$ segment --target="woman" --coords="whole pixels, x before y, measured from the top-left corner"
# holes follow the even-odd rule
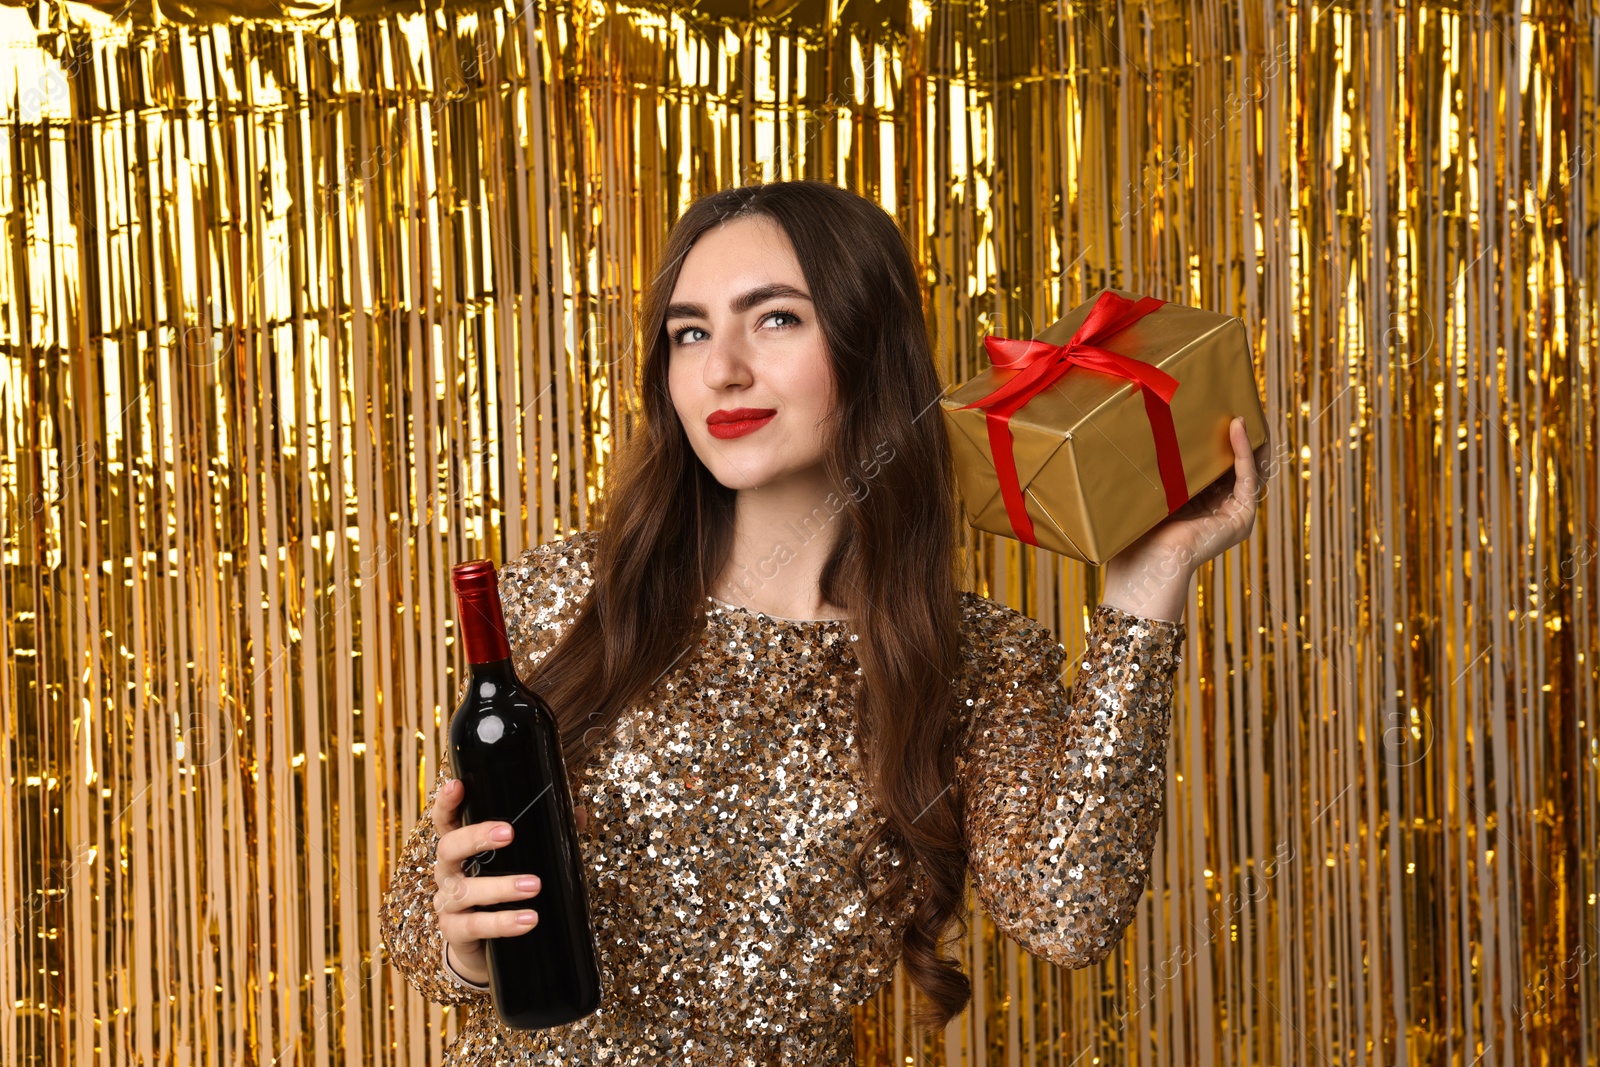
[[[927,1003],[918,1020],[936,1028],[967,1006],[971,983],[940,943],[963,933],[967,870],[987,913],[1028,951],[1068,967],[1102,960],[1135,913],[1160,817],[1172,681],[1186,629],[1181,617],[1194,567],[1244,538],[1253,523],[1257,474],[1241,420],[1231,426],[1236,470],[1110,562],[1073,692],[1063,692],[1064,650],[1044,625],[957,586],[955,483],[914,265],[895,222],[874,203],[827,184],[793,181],[727,190],[696,200],[674,227],[642,308],[644,425],[627,446],[599,528],[531,549],[501,571],[500,584],[519,673],[558,711],[585,843],[589,894],[605,985],[601,1010],[567,1027],[525,1032],[502,1028],[488,999],[484,939],[518,934],[537,920],[537,878],[466,878],[463,861],[510,838],[506,824],[459,825],[460,783],[442,777],[396,868],[383,913],[384,939],[398,968],[429,1000],[468,1007],[448,1064],[851,1064],[854,1044],[851,1008],[891,978],[898,960]],[[479,904],[526,899],[523,910],[474,911]]]

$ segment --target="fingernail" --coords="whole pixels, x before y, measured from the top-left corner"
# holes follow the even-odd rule
[[[491,834],[491,839],[499,841],[509,841],[512,837],[512,830],[508,827],[502,826],[494,829]]]
[[[517,889],[523,891],[534,891],[538,890],[540,885],[539,880],[536,876],[520,877],[515,884]]]
[[[529,911],[517,913],[516,919],[518,923],[526,925],[531,925],[536,922],[537,916],[535,912]]]

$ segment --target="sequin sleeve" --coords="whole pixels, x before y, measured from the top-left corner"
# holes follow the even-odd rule
[[[480,1003],[489,997],[488,989],[467,985],[443,965],[444,944],[433,902],[438,889],[434,874],[438,834],[430,816],[435,796],[447,777],[441,772],[430,789],[421,819],[412,830],[396,862],[380,913],[380,931],[390,962],[426,1000],[445,1005]]]
[[[522,678],[531,677],[533,667],[554,647],[555,643],[575,619],[581,604],[593,585],[589,564],[595,550],[598,534],[593,531],[580,531],[570,537],[539,544],[502,568],[499,574],[499,588],[515,667]]]
[[[489,998],[488,988],[469,985],[444,965],[444,944],[433,903],[438,888],[433,873],[439,836],[430,816],[434,798],[447,777],[441,770],[431,787],[420,817],[396,861],[380,912],[381,934],[390,959],[406,980],[427,1000],[441,1004],[474,1004]],[[570,623],[589,584],[587,562],[594,535],[585,531],[572,538],[548,542],[528,550],[499,570],[499,584],[514,662],[522,677],[549,651],[566,625]]]
[[[956,775],[963,792],[969,864],[979,902],[1002,931],[1034,955],[1070,968],[1092,964],[1106,957],[1132,919],[1146,882],[1155,835],[1161,820],[1173,682],[1185,634],[1184,623],[1143,618],[1102,604],[1092,614],[1083,660],[1069,697],[1063,685],[1064,650],[1046,627],[1013,611],[998,631],[987,635],[986,679],[976,687]]]

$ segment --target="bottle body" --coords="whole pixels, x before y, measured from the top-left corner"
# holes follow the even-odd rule
[[[449,751],[453,774],[463,782],[462,825],[500,820],[513,826],[513,841],[481,853],[468,863],[468,876],[538,875],[542,886],[535,897],[482,906],[487,910],[535,910],[539,920],[522,935],[485,939],[492,999],[503,1024],[516,1029],[539,1029],[571,1023],[599,1008],[601,984],[587,898],[582,854],[556,719],[547,705],[518,679],[505,640],[494,568],[484,560],[458,566],[453,573],[471,674],[464,695],[450,722]]]

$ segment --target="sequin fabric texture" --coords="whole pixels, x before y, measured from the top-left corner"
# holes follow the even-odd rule
[[[612,736],[573,777],[574,801],[589,808],[582,839],[603,983],[602,1007],[577,1023],[541,1031],[513,1031],[498,1022],[487,990],[469,986],[447,969],[433,905],[436,833],[428,815],[441,775],[395,866],[381,912],[383,939],[391,962],[424,998],[465,1011],[444,1067],[491,1065],[842,1065],[855,1063],[852,1007],[892,978],[922,873],[919,866],[904,898],[872,915],[848,866],[856,847],[880,821],[854,750],[853,691],[860,674],[849,620],[797,621],[755,613],[707,598],[705,639],[621,717]],[[1160,816],[1173,679],[1185,636],[1184,623],[1147,619],[1100,604],[1092,616],[1085,654],[1070,693],[1064,687],[1065,651],[1044,625],[982,596],[963,592],[963,662],[955,711],[962,719],[957,761],[975,895],[1002,931],[1038,957],[1069,967],[1097,962],[1119,941],[1142,893]],[[500,584],[514,660],[525,677],[571,621],[589,587],[594,531],[530,549],[500,571]],[[880,847],[867,862],[872,890],[901,859]]]

